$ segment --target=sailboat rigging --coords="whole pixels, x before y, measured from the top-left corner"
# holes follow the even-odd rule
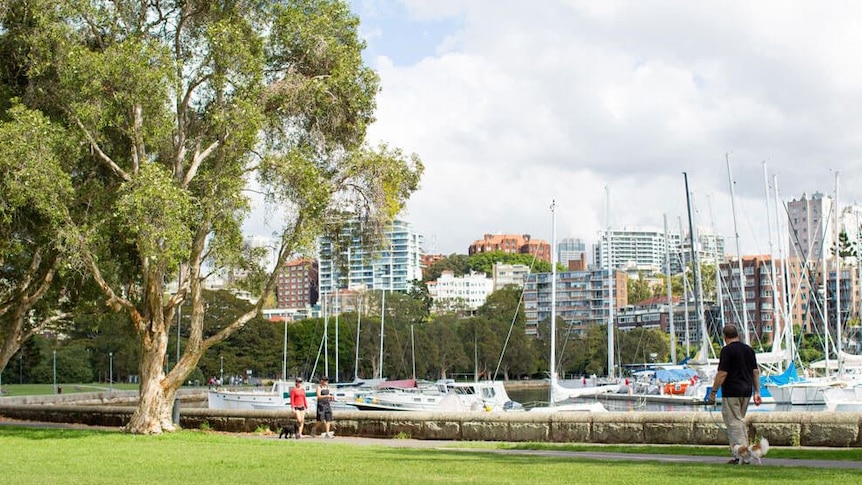
[[[581,394],[595,394],[599,392],[606,392],[615,391],[619,386],[609,386],[601,391],[594,388],[580,389],[566,389],[559,384],[556,367],[556,287],[557,283],[556,240],[556,204],[553,200],[550,207],[552,214],[551,263],[550,302],[550,324],[549,393],[549,402],[547,407],[534,407],[530,411],[535,412],[585,411],[594,412],[602,412],[607,410],[600,402],[565,404],[557,404],[563,401]]]

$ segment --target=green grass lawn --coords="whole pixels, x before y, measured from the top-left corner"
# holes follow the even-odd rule
[[[116,390],[138,390],[139,384],[115,383],[112,385],[105,383],[64,383],[60,385],[64,394],[70,393],[93,392],[103,391],[111,389]],[[9,397],[35,395],[48,395],[54,393],[54,389],[53,384],[11,384],[3,383],[2,387],[3,395]]]
[[[626,484],[648,485],[714,483],[721,481],[738,484],[859,484],[862,472],[854,470],[787,468],[768,466],[738,467],[712,464],[650,463],[463,452],[455,450],[360,445],[337,441],[262,439],[253,435],[232,435],[189,430],[157,436],[136,436],[107,431],[27,428],[2,426],[0,430],[0,467],[4,483],[17,484],[224,484],[274,484],[278,483],[329,484]]]

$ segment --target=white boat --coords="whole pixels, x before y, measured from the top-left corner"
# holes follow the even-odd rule
[[[856,386],[842,388],[836,387],[827,388],[822,391],[825,406],[827,411],[862,412],[862,385],[854,385]]]
[[[413,387],[387,387],[383,384],[376,390],[358,395],[352,405],[361,410],[448,412],[496,412],[523,411],[523,405],[510,399],[501,381],[457,382],[447,379],[438,381],[431,386]]]
[[[254,388],[243,388],[239,389],[223,388],[211,388],[208,393],[208,408],[213,409],[230,409],[287,410],[291,409],[290,400],[290,390],[295,384],[291,381],[285,381],[277,380],[270,389]],[[356,381],[347,383],[335,383],[330,385],[330,390],[335,399],[332,403],[332,409],[355,410],[354,402],[357,395],[366,392],[377,382]],[[316,411],[316,385],[305,381],[304,388],[308,405],[308,411],[312,413]]]
[[[558,402],[566,399],[570,399],[587,397],[591,397],[603,394],[620,392],[621,384],[617,383],[605,384],[597,384],[593,378],[591,380],[592,385],[582,387],[572,388],[562,386],[556,379],[552,384],[554,386],[553,393],[554,399]]]
[[[607,412],[606,407],[601,403],[597,401],[592,402],[577,403],[561,404],[556,404],[549,406],[534,407],[530,409],[530,412],[537,413],[555,413],[578,412]]]
[[[283,381],[275,381],[270,389],[257,388],[247,389],[212,388],[208,391],[208,407],[212,409],[290,409],[290,389],[294,383]]]

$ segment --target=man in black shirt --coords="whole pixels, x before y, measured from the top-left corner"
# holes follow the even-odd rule
[[[725,343],[720,353],[718,369],[708,401],[714,402],[720,387],[722,392],[722,416],[727,429],[731,451],[736,446],[749,446],[748,434],[745,423],[745,417],[749,402],[753,398],[755,405],[759,406],[762,402],[760,393],[759,382],[760,374],[754,351],[746,344],[740,341],[738,331],[735,325],[726,325],[722,331]],[[738,463],[738,458],[734,457],[729,463]]]

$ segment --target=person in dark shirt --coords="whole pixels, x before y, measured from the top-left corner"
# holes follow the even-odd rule
[[[759,382],[760,374],[754,351],[751,347],[740,341],[738,330],[735,325],[725,325],[722,331],[725,343],[720,353],[718,369],[708,400],[712,404],[716,400],[718,389],[722,391],[722,417],[727,429],[728,437],[731,451],[737,446],[749,446],[748,434],[745,423],[745,418],[749,403],[752,399],[757,407],[762,401],[760,393]],[[738,463],[739,458],[733,457],[729,463]]]
[[[325,376],[320,379],[316,392],[317,400],[317,419],[318,423],[324,423],[325,430],[322,436],[330,439],[334,437],[334,433],[330,429],[333,418],[331,402],[335,399],[328,386],[328,377]]]

